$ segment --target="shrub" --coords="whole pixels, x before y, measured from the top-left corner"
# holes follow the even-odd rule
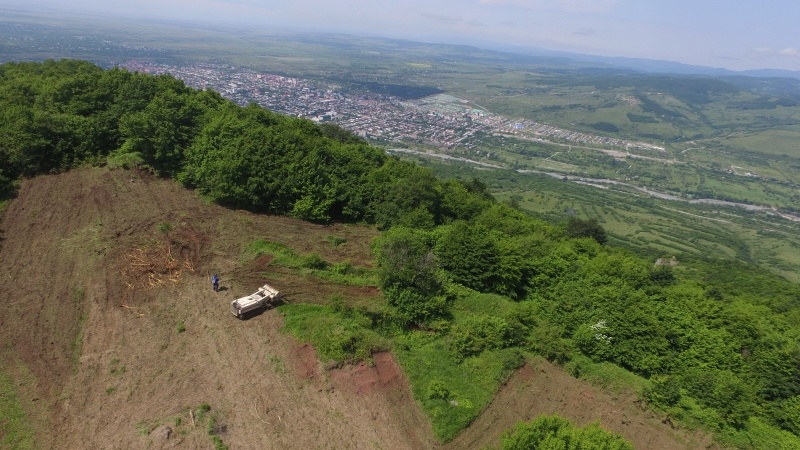
[[[303,267],[316,270],[323,270],[328,267],[328,263],[317,254],[313,253],[303,258]]]
[[[449,339],[449,346],[454,356],[458,360],[477,355],[485,350],[505,348],[511,343],[509,337],[511,331],[505,319],[491,316],[472,317],[456,325],[451,329]]]
[[[781,402],[777,415],[777,420],[781,427],[795,434],[800,435],[800,396],[795,396]]]
[[[429,384],[428,391],[428,399],[433,399],[448,400],[451,396],[451,392],[443,382],[439,380],[434,380]]]
[[[397,314],[397,317],[407,324],[420,324],[445,315],[447,311],[447,301],[445,297],[441,296],[432,296],[423,294],[411,289],[403,289],[395,287],[385,290],[384,294],[387,299],[389,306],[393,308]]]
[[[662,407],[670,407],[678,404],[681,398],[681,389],[680,382],[676,377],[653,377],[651,386],[645,390],[644,395],[649,403]]]
[[[538,326],[533,328],[528,339],[528,348],[532,351],[557,364],[563,364],[570,360],[571,356],[575,349],[572,341],[562,337],[564,332],[564,328],[546,323],[543,323]]]
[[[347,239],[343,237],[335,236],[327,236],[325,240],[335,247],[337,247],[346,243]]]
[[[340,275],[346,275],[354,272],[353,266],[348,262],[342,262],[340,263],[335,263],[330,266],[330,271]]]
[[[311,343],[317,350],[319,359],[325,362],[332,361],[336,364],[354,363],[370,359],[372,353],[386,348],[385,343],[376,332],[372,330],[373,320],[368,314],[358,308],[352,309],[346,306],[340,296],[332,296],[331,307],[311,304],[295,305],[288,304],[280,307],[285,314],[285,326],[297,339]]]
[[[660,265],[651,270],[649,277],[651,282],[658,285],[663,286],[667,286],[671,284],[675,281],[675,276],[671,267],[664,265]]]
[[[594,219],[583,220],[575,217],[571,217],[566,226],[566,234],[573,238],[577,238],[588,237],[592,238],[600,244],[604,244],[607,238],[604,228]]]
[[[620,436],[602,429],[596,424],[591,424],[585,427],[579,428],[568,420],[557,416],[542,416],[530,422],[521,422],[511,431],[504,433],[501,439],[500,450],[555,449],[571,450],[586,449],[621,450],[631,450],[635,448]]]
[[[142,153],[138,152],[134,152],[124,153],[116,152],[109,155],[107,159],[107,166],[111,169],[129,169],[142,164],[145,162]]]
[[[502,356],[501,368],[504,381],[517,369],[521,367],[525,364],[525,357],[522,351],[518,348],[508,348]]]
[[[681,379],[681,386],[690,395],[699,401],[703,405],[714,409],[726,424],[738,429],[744,426],[748,420],[755,412],[755,399],[754,386],[750,383],[746,382],[730,371],[723,370],[712,372],[706,372],[701,369],[694,368],[685,371]]]
[[[344,301],[344,297],[340,294],[336,294],[332,295],[329,301],[329,306],[334,312],[339,313],[343,313],[349,308],[345,305]]]
[[[164,222],[158,224],[158,231],[165,235],[168,235],[173,229],[172,225],[168,223]]]

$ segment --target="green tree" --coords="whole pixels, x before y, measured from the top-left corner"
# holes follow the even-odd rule
[[[605,243],[607,238],[604,228],[594,219],[583,220],[576,217],[571,217],[567,223],[565,231],[567,235],[574,238],[587,237],[591,237],[601,245]]]
[[[338,125],[328,122],[324,122],[319,125],[319,128],[322,135],[332,140],[345,144],[363,144],[367,141],[346,130]]]
[[[394,225],[428,229],[433,228],[440,220],[439,210],[441,201],[441,194],[438,188],[439,182],[430,171],[408,162],[390,158],[384,165],[372,173],[369,182],[372,192],[372,197],[370,201],[371,219],[382,229],[387,229]]]
[[[435,251],[441,266],[454,276],[456,281],[466,286],[481,292],[493,292],[497,278],[497,273],[500,260],[500,253],[493,235],[485,227],[471,224],[465,221],[459,221],[445,227],[436,243]]]
[[[195,107],[186,89],[177,92],[168,88],[162,88],[142,111],[128,113],[120,119],[119,130],[125,141],[121,149],[122,153],[136,152],[143,155],[147,163],[165,173],[172,174],[179,170],[184,160],[184,151],[191,143],[197,131],[197,123],[203,112]]]
[[[800,435],[800,396],[793,396],[779,403],[779,407],[777,409],[776,418],[781,427],[797,435]]]
[[[467,357],[477,355],[485,350],[505,348],[519,343],[514,340],[513,331],[506,320],[500,317],[492,316],[475,316],[467,319],[457,324],[449,331],[449,346],[457,360],[462,360]]]
[[[442,286],[437,274],[438,266],[436,259],[431,249],[429,236],[425,232],[398,227],[394,227],[377,238],[374,244],[381,287],[390,306],[408,323],[419,323],[446,314],[446,303],[441,294]]]
[[[604,430],[595,424],[580,428],[576,427],[572,422],[558,416],[541,416],[530,422],[519,422],[512,431],[504,433],[501,439],[500,450],[527,450],[531,449],[552,450],[633,450],[633,445],[626,441],[619,435]]]
[[[723,370],[706,372],[696,368],[692,368],[685,371],[681,378],[681,385],[689,395],[697,399],[704,405],[714,409],[719,413],[720,417],[727,425],[739,428],[743,427],[752,414],[756,414],[755,391],[751,383],[746,382],[730,371]]]
[[[493,200],[490,194],[486,190],[486,186],[474,178],[472,182],[466,183],[453,179],[441,181],[441,205],[440,212],[442,217],[441,221],[446,222],[452,220],[471,220],[479,214],[489,206]]]

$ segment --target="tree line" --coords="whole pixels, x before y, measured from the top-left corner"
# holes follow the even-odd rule
[[[86,164],[145,165],[161,176],[172,177],[220,204],[271,214],[285,214],[317,222],[339,221],[376,223],[385,229],[394,224],[430,227],[456,218],[467,219],[478,200],[472,198],[469,189],[476,187],[455,181],[440,181],[428,171],[393,157],[333,124],[317,125],[308,120],[280,115],[253,104],[242,108],[212,91],[191,89],[170,75],[150,76],[119,69],[103,70],[91,63],[71,60],[51,61],[40,63],[7,63],[0,66],[0,192],[10,196],[20,178],[67,170]]]

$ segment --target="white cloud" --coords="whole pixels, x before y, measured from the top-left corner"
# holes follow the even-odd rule
[[[420,16],[433,20],[437,22],[449,24],[457,24],[465,22],[461,17],[455,16],[450,16],[442,14],[430,13],[420,13]]]
[[[766,47],[759,47],[752,50],[754,54],[770,57],[781,56],[796,57],[800,57],[800,49],[793,47],[788,47],[778,50],[772,48]]]
[[[598,13],[607,11],[621,2],[623,0],[479,0],[481,4],[488,5],[509,5],[531,9],[548,10],[552,10],[573,13]]]

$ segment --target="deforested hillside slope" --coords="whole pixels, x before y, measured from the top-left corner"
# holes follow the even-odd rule
[[[276,267],[239,263],[243,244],[258,237],[282,242],[302,253],[309,245],[331,262],[366,254],[374,231],[360,227],[318,226],[286,218],[250,215],[206,204],[171,181],[160,180],[143,173],[87,169],[24,181],[18,195],[3,214],[0,256],[5,287],[4,304],[0,314],[3,372],[14,380],[18,402],[30,419],[11,432],[23,435],[19,442],[41,448],[157,448],[181,442],[180,448],[211,448],[215,436],[232,448],[316,448],[323,442],[331,448],[427,448],[433,446],[430,426],[415,403],[392,357],[377,358],[377,365],[360,379],[373,377],[377,388],[360,396],[350,394],[350,376],[329,377],[321,368],[313,349],[279,333],[282,320],[276,309],[240,322],[229,311],[229,300],[248,294],[267,280],[282,288],[293,302],[313,302],[336,291],[350,298],[375,296],[376,289],[339,287],[313,278],[305,279]],[[207,278],[212,270],[221,273],[223,291],[214,293]],[[348,246],[319,245],[331,234],[347,239]],[[169,441],[161,441],[163,429],[150,436],[150,432],[163,424],[173,429]],[[214,415],[213,437],[207,431],[209,416]]]
[[[205,203],[173,182],[142,172],[95,168],[25,180],[0,219],[0,263],[4,268],[5,302],[0,312],[3,388],[26,417],[17,424],[2,423],[0,442],[13,448],[211,448],[218,442],[233,448],[348,448],[423,449],[440,447],[397,362],[389,352],[373,355],[373,363],[325,370],[314,349],[280,332],[284,318],[275,308],[240,322],[227,310],[229,301],[252,292],[260,283],[269,282],[280,288],[292,304],[325,302],[337,292],[349,302],[366,304],[380,295],[375,288],[341,285],[269,262],[269,258],[242,258],[245,246],[257,238],[282,243],[300,254],[316,253],[329,262],[346,261],[365,268],[373,265],[369,244],[377,233],[369,227],[310,224],[299,220],[234,211]],[[639,448],[696,448],[707,443],[703,438],[669,426],[653,413],[641,409],[632,396],[615,397],[598,391],[543,360],[525,367],[509,380],[483,416],[445,448],[480,448],[498,443],[501,433],[519,421],[554,412],[582,424],[599,421],[603,427],[619,432]],[[208,276],[217,271],[222,277],[222,292],[212,292]],[[332,235],[347,245],[331,245]]]

